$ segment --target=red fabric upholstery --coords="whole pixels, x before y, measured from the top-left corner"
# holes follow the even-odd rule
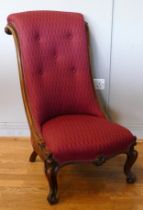
[[[105,119],[105,118],[99,107],[92,83],[90,72],[90,67],[85,24],[82,14],[74,13],[43,11],[33,11],[13,14],[8,17],[8,23],[14,27],[18,35],[20,47],[23,72],[28,100],[33,118],[36,126],[42,134],[47,147],[52,151],[56,159],[61,163],[70,161],[93,160],[99,155],[104,155],[109,156],[125,150],[132,143],[134,139],[133,135],[126,129]]]
[[[66,114],[91,114],[104,117],[100,110],[93,88],[90,75],[90,69],[85,23],[82,15],[77,13],[42,11],[34,11],[32,12],[26,12],[13,14],[8,17],[8,22],[14,26],[17,32],[20,44],[22,63],[24,76],[28,98],[34,120],[39,129],[43,123],[55,116]]]
[[[44,138],[46,142],[47,147],[50,148],[56,159],[61,163],[73,161],[87,161],[94,160],[98,155],[111,156],[120,153],[121,151],[125,151],[134,140],[133,135],[125,128],[109,121],[109,120],[88,115],[67,115],[65,116],[61,116],[54,119],[50,120],[44,124],[42,130]]]

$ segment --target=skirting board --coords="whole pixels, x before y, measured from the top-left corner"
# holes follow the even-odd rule
[[[28,125],[26,122],[12,122],[10,123],[6,122],[4,123],[0,123],[0,136],[30,136],[30,133]]]
[[[0,136],[30,136],[30,133],[28,125],[26,122],[16,122],[10,123],[6,122],[4,123],[0,123]],[[134,124],[130,125],[132,124],[126,124],[125,127],[126,127],[136,136],[138,137],[136,138],[143,139],[143,125],[139,124],[133,125]]]
[[[143,139],[143,125],[139,124],[140,125],[136,124],[134,125],[125,125],[125,127],[129,129],[138,139]]]

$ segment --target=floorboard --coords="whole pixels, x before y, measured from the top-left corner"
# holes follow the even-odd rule
[[[43,164],[39,158],[35,163],[30,163],[28,159],[32,149],[28,138],[1,138],[0,139],[0,210],[73,210],[143,210],[143,142],[138,142],[137,149],[139,152],[139,157],[133,169],[137,176],[137,182],[132,185],[127,184],[123,172],[122,173],[125,156],[121,155],[108,161],[102,167],[96,167],[90,164],[84,165],[72,165],[64,167],[59,173],[58,179],[59,187],[60,201],[56,206],[51,206],[47,203],[46,196],[47,198],[48,185],[44,173]]]

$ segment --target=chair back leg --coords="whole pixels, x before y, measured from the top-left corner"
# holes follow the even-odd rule
[[[29,161],[31,162],[35,162],[36,160],[36,158],[38,154],[34,151],[33,151],[30,156]]]

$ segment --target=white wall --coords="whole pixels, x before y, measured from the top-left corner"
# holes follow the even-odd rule
[[[6,17],[11,13],[30,10],[59,10],[80,12],[84,14],[86,20],[89,24],[91,39],[91,46],[93,78],[102,78],[106,80],[105,86],[105,90],[100,92],[104,106],[107,108],[108,112],[113,120],[122,124],[129,128],[139,137],[143,137],[143,114],[142,110],[143,104],[143,96],[142,98],[143,85],[142,81],[143,75],[142,67],[143,69],[143,31],[142,27],[143,19],[143,15],[142,11],[143,7],[143,0],[137,0],[74,0],[70,1],[64,0],[51,0],[47,1],[43,0],[27,0],[23,1],[15,0],[6,0],[1,4],[0,21],[0,135],[28,135],[28,129],[21,97],[20,90],[17,66],[15,51],[15,47],[13,41],[12,36],[9,36],[4,33],[4,28],[6,24]]]
[[[112,45],[111,69],[110,92],[109,99],[110,115],[113,120],[118,122],[124,125],[129,128],[139,136],[143,138],[143,0],[115,0],[114,9]]]
[[[105,78],[108,81],[109,73],[108,75],[109,70],[110,54],[111,28],[112,6],[112,0],[74,0],[70,1],[64,0],[51,0],[47,1],[43,0],[27,0],[23,1],[15,0],[6,0],[1,4],[0,21],[0,85],[0,135],[22,135],[27,134],[27,125],[24,111],[21,97],[20,90],[18,75],[17,64],[14,45],[13,41],[12,36],[9,36],[4,33],[4,28],[6,24],[6,17],[11,13],[29,10],[56,10],[71,11],[80,12],[84,14],[86,20],[89,24],[91,35],[93,66],[93,75],[97,77]],[[108,95],[108,88],[106,88],[104,92],[103,90],[102,92],[103,99],[105,102]]]

